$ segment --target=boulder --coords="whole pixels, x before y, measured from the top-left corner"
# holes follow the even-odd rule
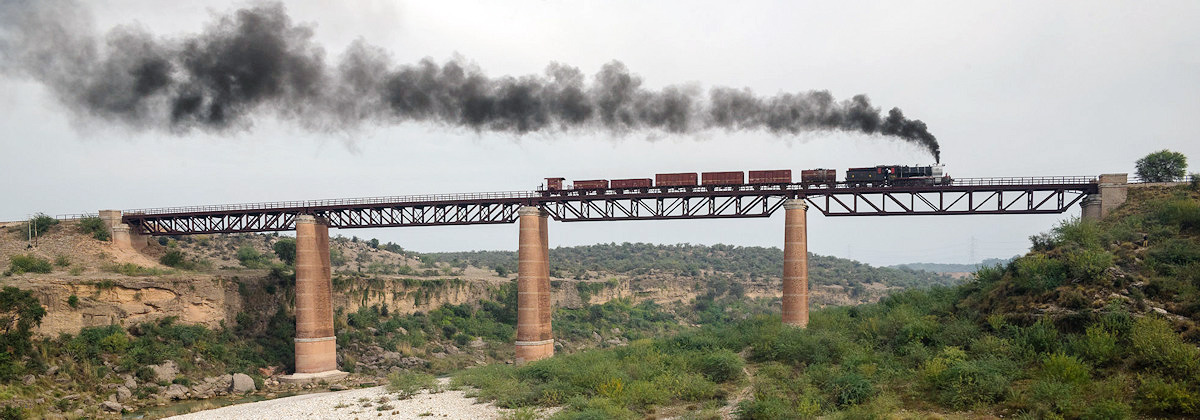
[[[160,395],[169,400],[179,400],[186,399],[187,395],[187,388],[182,385],[178,384],[172,384]]]
[[[118,412],[116,413],[122,412],[123,406],[119,403],[110,400],[106,400],[101,403],[101,407],[104,411],[113,412]]]
[[[232,376],[232,383],[231,381],[230,391],[236,393],[241,393],[256,391],[256,386],[252,378],[245,374],[237,373]]]
[[[124,383],[125,387],[131,390],[137,388],[137,384],[135,380],[132,375],[127,374],[122,376]]]
[[[173,360],[169,360],[159,365],[152,365],[148,366],[155,374],[156,381],[161,382],[170,382],[175,379],[179,372],[178,366]]]
[[[25,375],[22,379],[22,384],[26,386],[30,386],[31,385],[36,381],[36,377],[33,375]]]
[[[122,403],[127,401],[132,398],[132,392],[127,386],[121,386],[116,389],[116,393],[117,401]]]
[[[486,346],[486,342],[481,338],[477,337],[468,344],[472,348],[482,348]]]

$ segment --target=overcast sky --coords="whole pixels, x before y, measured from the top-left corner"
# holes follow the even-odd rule
[[[571,65],[590,77],[611,60],[620,60],[653,90],[672,85],[746,87],[762,95],[827,89],[839,100],[866,93],[879,108],[901,107],[908,117],[923,120],[942,143],[942,161],[954,177],[1073,175],[1131,172],[1136,158],[1167,147],[1200,161],[1200,1],[1121,2],[621,2],[458,2],[285,2],[293,21],[309,25],[331,63],[357,38],[390,51],[394,63],[412,63],[427,57],[441,63],[460,56],[492,76],[541,74],[551,61]],[[76,118],[46,87],[29,78],[0,76],[0,220],[19,220],[34,212],[60,214],[149,207],[433,193],[532,190],[550,175],[574,179],[649,177],[660,172],[837,167],[930,162],[929,154],[911,145],[887,138],[835,132],[814,132],[793,136],[713,130],[692,134],[579,132],[513,135],[417,123],[367,126],[339,132],[308,132],[287,119],[256,118],[250,128],[223,133],[140,131],[94,119]],[[879,265],[913,262],[965,262],[1026,252],[1029,237],[1081,212],[1077,207],[1062,216],[1013,216],[824,217],[812,210],[809,216],[809,249],[814,253],[852,258]],[[782,212],[769,219],[652,222],[550,223],[551,246],[633,242],[782,246]],[[97,34],[130,23],[163,37],[182,37],[202,31],[214,19],[248,3],[215,1],[87,1]],[[514,225],[337,230],[330,233],[380,238],[417,251],[516,249],[518,228]]]

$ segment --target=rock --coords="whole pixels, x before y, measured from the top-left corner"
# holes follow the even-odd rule
[[[409,333],[408,332],[405,328],[401,327],[397,327],[396,331],[394,331],[398,334],[402,335],[406,335]]]
[[[186,399],[187,395],[187,388],[182,385],[178,384],[172,384],[160,395],[169,400],[179,400]]]
[[[459,354],[462,352],[457,347],[451,344],[446,344],[443,348],[446,353],[452,355]]]
[[[123,406],[119,403],[107,400],[101,403],[101,407],[104,411],[115,412],[120,412],[123,410]]]
[[[177,364],[173,360],[169,360],[159,365],[152,365],[148,366],[155,374],[156,381],[161,382],[170,382],[175,379],[179,372]]]
[[[137,388],[137,384],[135,380],[132,375],[123,375],[122,377],[124,380],[124,386],[131,390]]]
[[[59,367],[55,365],[51,366],[47,369],[46,375],[51,376],[55,375],[58,371]]]
[[[245,374],[237,373],[232,376],[232,382],[230,387],[230,391],[236,393],[241,393],[256,391],[256,386],[252,378]]]
[[[333,384],[328,388],[332,391],[343,391],[348,389],[348,387],[342,384]]]
[[[36,377],[33,375],[25,375],[22,379],[22,384],[27,386],[31,385],[36,381]]]
[[[613,327],[612,332],[615,335],[621,335],[622,333],[621,329]]]
[[[190,388],[190,392],[193,398],[204,399],[213,397],[215,393],[215,388],[213,382],[206,381],[195,385]]]
[[[598,332],[593,331],[592,338],[593,340],[598,341],[602,341],[602,337],[598,334]]]
[[[433,355],[435,358],[442,359],[446,357],[446,354],[444,353],[434,353]]]
[[[132,398],[132,393],[130,389],[125,386],[121,386],[117,388],[116,393],[117,401],[122,403],[127,401]]]
[[[482,348],[486,346],[486,342],[481,338],[477,337],[468,344],[472,348]]]
[[[605,343],[614,346],[618,346],[623,345],[623,343],[620,339],[614,338],[612,339],[606,340]]]

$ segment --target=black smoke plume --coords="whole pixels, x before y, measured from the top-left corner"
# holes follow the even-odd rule
[[[385,50],[357,41],[335,61],[327,60],[325,51],[312,40],[313,27],[293,23],[280,3],[260,3],[216,18],[202,33],[180,38],[158,37],[133,24],[114,28],[101,37],[94,32],[86,9],[70,0],[3,0],[0,9],[0,69],[5,75],[30,77],[44,84],[77,116],[117,122],[139,129],[158,129],[180,134],[195,130],[222,132],[249,127],[257,114],[272,114],[315,130],[344,130],[367,124],[419,122],[519,134],[549,130],[605,130],[616,133],[652,130],[674,133],[690,133],[706,129],[763,130],[782,136],[808,131],[835,130],[889,136],[917,144],[940,160],[939,144],[922,121],[907,119],[897,107],[885,115],[863,95],[837,102],[827,90],[760,96],[748,90],[716,87],[705,94],[695,87],[671,86],[658,90],[643,88],[641,78],[614,60],[589,79],[578,68],[552,63],[542,75],[489,77],[476,66],[457,58],[441,64],[429,59],[410,65],[394,64]]]

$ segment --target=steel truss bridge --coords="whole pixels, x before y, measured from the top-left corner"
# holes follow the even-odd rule
[[[830,185],[783,184],[546,191],[529,191],[428,195],[280,202],[123,210],[123,221],[146,235],[173,235],[283,231],[295,230],[295,216],[302,214],[322,217],[334,228],[357,228],[497,224],[513,223],[518,219],[517,210],[523,206],[538,206],[554,219],[565,222],[589,221],[703,219],[769,217],[788,199],[799,198],[826,216],[966,215],[977,214],[1051,214],[1064,212],[1088,195],[1099,193],[1098,177],[1025,177],[1021,178],[979,178],[955,179],[952,185],[853,186],[842,183]]]

